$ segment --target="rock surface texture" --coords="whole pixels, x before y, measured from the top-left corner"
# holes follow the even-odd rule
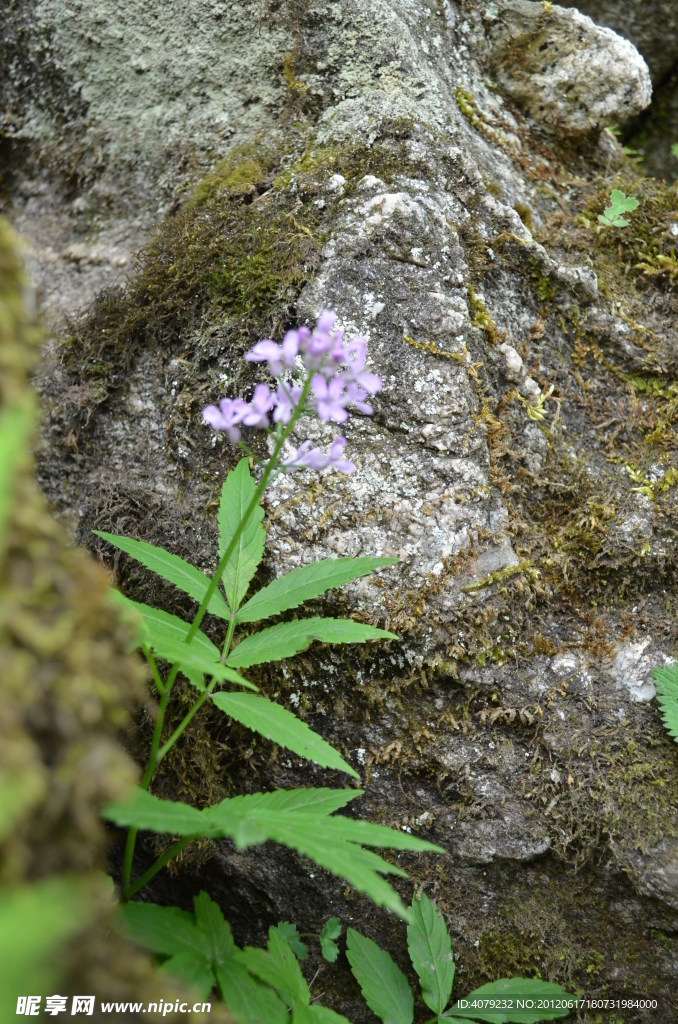
[[[105,120],[100,167],[80,199],[98,202],[119,172],[121,193],[136,179],[120,150],[151,163],[168,140],[165,176],[176,181],[213,146],[224,158],[200,182],[178,195],[123,286],[102,293],[70,330],[41,377],[45,419],[40,471],[42,484],[79,540],[91,546],[91,528],[124,532],[164,545],[207,569],[215,562],[214,517],[220,482],[236,457],[227,440],[200,425],[200,408],[224,394],[248,396],[256,375],[239,357],[254,342],[334,307],[344,330],[368,337],[370,367],[385,380],[371,419],[353,420],[346,435],[357,474],[281,477],[267,496],[268,546],[263,579],[327,554],[398,555],[401,564],[347,588],[322,606],[399,632],[401,642],[353,653],[315,650],[254,678],[343,750],[368,783],[359,813],[439,842],[449,856],[402,860],[414,880],[438,902],[452,931],[460,990],[493,978],[535,972],[591,994],[658,998],[667,1023],[678,978],[678,759],[654,706],[651,668],[676,656],[677,409],[674,251],[678,204],[675,188],[641,177],[603,126],[624,121],[650,100],[647,68],[631,45],[576,13],[545,4],[388,0],[274,4],[184,3],[181,17],[200,17],[195,34],[165,26],[169,6],[135,9],[147,47],[122,45],[131,24],[113,3],[70,4],[75,15],[64,28],[61,2],[27,2],[9,8],[26,81],[37,78],[29,14],[39,12],[43,43],[60,68],[60,97],[82,95],[88,106],[73,113],[74,138],[88,150]],[[202,884],[220,901],[240,936],[261,942],[265,925],[285,918],[313,931],[333,912],[398,953],[403,947],[391,920],[287,854],[268,849],[239,853],[221,842],[183,863],[178,876],[158,878],[155,897],[187,903]],[[203,804],[244,789],[319,783],[303,765],[205,712],[166,763],[157,791]],[[17,99],[11,117],[33,153],[60,136],[57,113],[36,114]],[[118,566],[123,586],[134,596],[179,612],[188,610],[123,557]],[[342,973],[323,968],[324,998],[359,1024],[369,1016]],[[642,200],[627,229],[603,228],[597,220],[615,186]],[[175,142],[165,117],[188,108],[184,162],[172,163]],[[101,67],[130,53],[120,89],[111,91]],[[158,108],[158,135],[134,134],[149,105]],[[232,136],[206,129],[225,110]],[[327,445],[333,431],[311,426],[311,440]],[[146,181],[136,201],[147,210],[154,187]],[[169,74],[185,60],[194,76]],[[632,1008],[620,1021],[651,1019]]]

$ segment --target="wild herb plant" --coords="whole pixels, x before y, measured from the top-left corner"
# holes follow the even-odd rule
[[[314,331],[305,327],[286,333],[281,346],[266,338],[256,344],[245,360],[265,363],[278,384],[274,393],[264,383],[256,385],[251,402],[225,398],[202,412],[205,422],[224,432],[262,469],[258,485],[244,457],[224,482],[217,519],[219,562],[211,578],[178,556],[144,542],[105,533],[98,534],[200,603],[192,622],[117,594],[117,604],[139,617],[139,645],[149,664],[159,703],[147,764],[141,783],[127,802],[109,805],[103,813],[111,822],[129,829],[122,867],[122,898],[127,901],[196,837],[229,838],[241,849],[273,839],[302,853],[404,918],[408,912],[381,874],[405,874],[364,847],[443,851],[404,832],[333,814],[363,792],[351,789],[303,788],[237,796],[203,809],[154,796],[150,791],[157,770],[202,707],[208,702],[239,723],[318,765],[358,776],[338,752],[288,710],[260,695],[241,670],[295,656],[313,642],[360,643],[375,639],[398,639],[392,633],[346,619],[314,617],[277,623],[240,637],[242,629],[267,620],[380,567],[394,564],[393,558],[326,558],[277,578],[248,598],[248,590],[264,554],[265,536],[260,499],[267,485],[281,473],[330,467],[347,474],[356,466],[344,457],[345,437],[335,437],[327,455],[306,440],[287,451],[301,416],[316,414],[323,422],[346,422],[350,408],[371,415],[368,398],[381,388],[380,378],[365,369],[366,343],[360,337],[344,342],[333,312],[323,312]],[[166,851],[136,880],[132,874],[137,835],[140,829],[176,837]],[[191,707],[167,735],[168,712],[180,672],[197,693]],[[258,460],[242,439],[243,426],[266,431],[272,453],[267,461]],[[200,628],[206,612],[225,623],[221,649]],[[249,692],[226,689],[226,683]]]
[[[311,992],[299,966],[309,954],[296,926],[285,921],[269,929],[267,948],[238,947],[218,905],[203,891],[194,900],[194,913],[147,903],[127,903],[122,912],[129,937],[164,958],[163,969],[205,998],[216,988],[237,1024],[349,1024],[344,1016],[311,1001]],[[455,1024],[481,1022],[492,1024],[531,1024],[566,1017],[578,1001],[557,984],[534,978],[508,978],[485,984],[449,1006],[456,971],[450,936],[436,905],[424,894],[413,897],[406,936],[412,966],[418,977],[422,1002],[433,1014],[426,1024]],[[385,1024],[413,1024],[415,998],[406,977],[385,950],[353,929],[348,928],[346,956],[369,1009]],[[328,920],[318,938],[323,958],[330,964],[337,960],[342,926],[338,918]]]
[[[634,211],[639,206],[639,202],[637,198],[633,196],[626,196],[624,192],[617,189],[612,189],[610,196],[610,205],[604,209],[603,214],[598,216],[598,221],[605,226],[610,227],[626,227],[629,223],[622,214]]]
[[[308,950],[296,927],[287,921],[269,929],[267,948],[239,947],[235,944],[229,922],[225,920],[220,908],[204,891],[194,898],[194,912],[142,902],[127,903],[122,910],[127,933],[134,941],[159,955],[164,960],[162,969],[194,990],[197,996],[206,999],[216,989],[237,1024],[350,1024],[341,1014],[311,1002],[311,992],[298,963],[308,958]],[[341,925],[337,918],[331,918],[318,937],[323,957],[333,963],[339,954],[335,939],[339,937]]]
[[[678,743],[678,661],[673,664],[653,669],[652,674],[655,682],[657,693],[657,699],[661,707],[663,723],[670,736]]]
[[[435,904],[423,893],[412,900],[407,935],[408,952],[419,981],[422,1001],[433,1014],[426,1024],[466,1024],[479,1021],[491,1024],[534,1024],[567,1016],[578,1000],[556,984],[533,978],[507,978],[483,985],[448,1007],[454,982],[455,964],[450,937],[442,917]],[[406,977],[387,952],[350,927],[347,932],[347,958],[368,1006],[384,1024],[412,1024],[414,1017],[414,996]]]

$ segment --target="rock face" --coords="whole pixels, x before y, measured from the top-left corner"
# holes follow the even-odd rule
[[[626,121],[646,108],[651,99],[651,83],[647,65],[633,45],[610,30],[599,27],[577,11],[539,5],[528,0],[506,0],[497,14],[491,7],[486,17],[496,77],[502,92],[511,97],[533,121],[552,133],[571,135],[590,132],[613,123]]]
[[[574,8],[593,19],[597,24],[611,29],[634,44],[648,64],[654,85],[660,84],[673,70],[678,59],[678,12],[671,0],[633,0],[621,5],[612,0],[565,0],[561,7]]]
[[[400,565],[353,585],[321,607],[393,628],[401,642],[359,653],[315,650],[256,678],[347,754],[369,782],[360,813],[431,838],[449,850],[448,858],[409,859],[406,869],[441,905],[453,934],[460,986],[531,971],[594,994],[653,993],[668,1008],[676,983],[677,765],[653,704],[650,669],[676,653],[676,350],[673,246],[678,215],[676,190],[640,175],[599,127],[624,120],[649,97],[647,75],[635,50],[577,15],[544,5],[348,1],[278,7],[263,61],[257,34],[241,32],[224,94],[253,89],[275,99],[255,108],[248,143],[245,101],[235,146],[159,225],[127,285],[100,295],[41,375],[46,418],[40,473],[43,486],[84,544],[96,528],[142,536],[209,568],[215,560],[215,498],[235,451],[200,425],[200,407],[226,393],[248,395],[257,374],[239,358],[253,342],[334,307],[344,330],[368,337],[370,365],[385,381],[372,419],[354,419],[346,434],[356,476],[281,478],[269,492],[266,577],[327,554],[397,554]],[[277,850],[236,853],[225,843],[203,851],[174,878],[159,879],[155,895],[186,902],[202,883],[233,917],[240,934],[260,942],[262,926],[286,917],[313,931],[333,912],[398,951],[393,923]],[[203,804],[236,790],[319,782],[304,766],[205,713],[167,763],[158,790]],[[218,42],[253,18],[256,6],[204,4],[198,42]],[[120,579],[132,595],[183,612],[175,597],[122,558]],[[85,91],[105,56],[83,35],[62,74]],[[641,199],[627,229],[603,228],[597,221],[614,186]],[[325,971],[330,1000],[357,1023],[368,1018],[351,989]],[[127,87],[116,94],[115,135],[128,144],[137,110]],[[82,122],[86,146],[100,113],[96,79]],[[542,44],[556,52],[554,79],[536,63]],[[113,138],[103,144],[105,175],[113,176]],[[333,432],[311,424],[308,437],[325,446]],[[140,38],[153,39],[153,17],[144,6]],[[164,83],[154,102],[180,103]],[[277,125],[267,140],[256,137],[264,118]],[[106,37],[118,32],[117,6],[105,25]],[[36,4],[53,22],[61,7]]]

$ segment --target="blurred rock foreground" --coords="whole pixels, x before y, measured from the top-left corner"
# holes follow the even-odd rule
[[[447,857],[402,858],[407,871],[443,909],[457,957],[457,994],[495,977],[535,973],[597,998],[657,998],[659,1009],[618,1011],[619,1021],[670,1021],[678,977],[678,758],[659,721],[650,669],[676,657],[676,447],[676,185],[644,176],[607,128],[632,123],[651,103],[651,74],[634,45],[573,9],[519,0],[228,3],[215,0],[153,5],[92,0],[15,0],[9,3],[0,68],[6,208],[31,243],[30,261],[48,317],[67,313],[37,374],[43,417],[37,476],[53,507],[77,541],[93,549],[92,528],[130,534],[165,546],[207,569],[214,564],[216,497],[235,452],[200,424],[201,407],[226,393],[247,395],[258,375],[239,358],[254,342],[334,307],[345,330],[368,337],[371,367],[385,380],[372,417],[348,424],[348,450],[359,466],[355,476],[286,476],[267,495],[268,555],[260,581],[324,555],[396,554],[401,564],[350,587],[318,607],[392,628],[402,640],[357,651],[317,649],[252,678],[336,745],[364,776],[361,816],[407,828],[446,847]],[[277,847],[238,852],[220,842],[203,846],[157,880],[152,898],[187,906],[201,886],[218,899],[240,940],[262,942],[267,925],[286,918],[313,932],[333,913],[403,957],[405,931],[346,888]],[[202,805],[245,790],[321,783],[323,775],[206,712],[165,764],[155,791]],[[357,1023],[371,1019],[342,968],[324,967],[316,984],[323,1000]],[[191,609],[123,556],[114,563],[125,592],[182,614]],[[604,228],[597,222],[614,187],[640,199],[626,229]],[[311,424],[310,439],[326,446],[333,432]],[[142,722],[129,748],[143,749]]]

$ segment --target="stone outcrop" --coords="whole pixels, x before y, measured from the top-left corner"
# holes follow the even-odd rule
[[[351,586],[323,607],[392,628],[402,641],[360,652],[314,650],[256,679],[344,751],[368,782],[360,813],[439,841],[449,856],[407,860],[407,870],[441,905],[453,935],[460,986],[531,970],[590,993],[655,994],[667,1008],[676,983],[675,959],[678,765],[653,703],[651,668],[676,654],[676,484],[675,189],[639,175],[603,126],[629,118],[649,97],[647,71],[630,44],[551,4],[344,2],[276,6],[265,40],[238,30],[260,5],[184,4],[203,18],[197,40],[221,40],[232,17],[240,50],[220,88],[236,99],[255,86],[272,99],[249,116],[243,99],[234,145],[201,183],[179,194],[123,286],[104,292],[71,328],[41,379],[45,419],[40,481],[81,542],[91,544],[91,528],[125,532],[166,546],[207,569],[215,557],[214,509],[220,481],[236,457],[227,440],[200,426],[200,409],[225,393],[247,395],[257,375],[239,359],[252,342],[335,307],[344,330],[368,337],[371,367],[385,380],[372,419],[355,419],[346,431],[356,476],[280,478],[267,496],[268,542],[264,578],[326,554],[396,554],[400,565]],[[203,850],[174,877],[158,878],[155,895],[172,901],[205,885],[248,939],[261,940],[262,926],[285,917],[312,931],[332,913],[398,950],[393,923],[279,850],[236,853],[225,842]],[[205,713],[167,764],[160,790],[202,804],[237,790],[318,782],[304,766]],[[82,35],[63,73],[91,97],[81,124],[86,146],[99,120],[97,43]],[[186,613],[173,594],[122,558],[119,579],[132,595]],[[597,219],[615,186],[641,200],[626,229],[602,228]],[[135,112],[128,86],[117,93],[114,136],[123,147],[133,134]],[[367,1019],[353,991],[324,971],[333,1004],[357,1022]],[[557,52],[558,94],[547,71],[538,71],[531,40]],[[115,175],[113,141],[103,141],[104,179]],[[34,2],[56,31],[58,4]],[[153,102],[177,106],[163,78]],[[326,445],[332,432],[312,425],[308,437]],[[77,7],[75,25],[83,25],[96,5]],[[105,35],[127,31],[111,17]],[[121,164],[122,190],[135,178]]]

